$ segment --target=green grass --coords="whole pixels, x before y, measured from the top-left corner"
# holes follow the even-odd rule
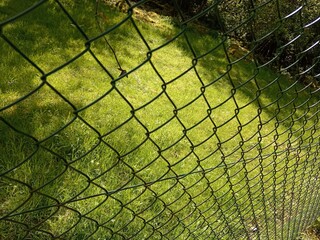
[[[295,235],[300,228],[299,220],[317,198],[318,183],[313,180],[317,170],[318,118],[317,93],[267,67],[259,68],[249,60],[234,62],[230,71],[222,42],[224,38],[211,31],[201,32],[191,27],[170,43],[152,52],[150,61],[147,61],[147,52],[160,46],[181,32],[178,26],[171,18],[154,15],[153,24],[134,18],[134,22],[145,39],[144,43],[130,20],[105,36],[116,51],[123,68],[131,73],[127,77],[119,78],[118,66],[103,38],[92,41],[90,50],[106,68],[109,74],[102,68],[88,51],[58,71],[54,70],[86,49],[86,40],[54,1],[49,1],[30,13],[3,27],[2,33],[47,75],[45,83],[41,79],[42,73],[32,66],[1,38],[0,41],[1,58],[0,65],[0,133],[0,239],[47,239],[54,236],[63,239],[122,239],[131,237],[135,239],[160,239],[163,235],[169,239],[214,239],[247,238],[246,231],[253,237],[257,234],[249,229],[259,224],[262,238],[268,234],[275,237],[288,236],[293,228]],[[90,39],[100,34],[94,19],[95,5],[88,1],[84,6],[78,1],[61,1]],[[33,1],[25,1],[19,5],[13,1],[8,0],[0,4],[1,21],[32,5]],[[107,20],[103,25],[106,29],[125,19],[127,15],[107,6],[102,6]],[[191,68],[194,57],[186,38],[191,42],[194,54],[199,57],[195,68]]]

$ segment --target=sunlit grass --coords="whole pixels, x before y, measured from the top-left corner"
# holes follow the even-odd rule
[[[92,41],[89,52],[84,38],[55,2],[50,1],[34,11],[3,27],[3,34],[42,70],[37,70],[1,38],[0,42],[1,56],[0,146],[1,208],[0,238],[21,238],[46,239],[53,237],[80,239],[88,238],[97,239],[120,239],[132,237],[139,239],[166,237],[172,239],[220,237],[227,240],[229,235],[238,239],[245,238],[252,227],[259,226],[262,236],[279,224],[280,214],[286,215],[292,191],[298,195],[300,188],[313,181],[314,169],[317,165],[314,159],[317,155],[317,115],[316,94],[310,95],[310,89],[299,91],[305,87],[267,68],[258,68],[254,62],[246,60],[237,61],[232,55],[229,62],[224,49],[229,43],[213,32],[202,33],[190,28],[184,32],[171,20],[159,16],[153,25],[134,18],[134,24],[129,20],[105,36],[115,50],[122,66],[130,74],[120,78],[117,64],[103,38]],[[94,4],[86,2],[86,8],[67,1],[65,7],[90,39],[100,34],[94,20]],[[104,5],[103,11],[107,17],[104,27],[108,29],[128,16]],[[9,2],[0,9],[9,16],[17,4]],[[293,210],[299,210],[300,205],[294,202]],[[65,61],[72,62],[56,71]],[[142,32],[145,42],[138,34],[136,27]],[[74,59],[83,50],[82,55]]]

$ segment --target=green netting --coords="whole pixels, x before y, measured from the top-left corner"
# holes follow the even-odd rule
[[[320,73],[319,58],[319,17],[320,5],[315,1],[256,0],[221,1],[77,1],[59,0],[27,1],[5,0],[0,3],[0,200],[0,239],[295,239],[320,215],[319,176],[319,97],[317,79]]]

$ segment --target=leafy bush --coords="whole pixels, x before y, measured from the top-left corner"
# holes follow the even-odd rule
[[[303,79],[304,74],[310,75],[316,77],[320,72],[320,67],[318,58],[320,51],[318,41],[318,34],[320,31],[320,20],[319,16],[320,8],[320,3],[316,0],[311,0],[307,2],[300,0],[290,1],[292,0],[274,1],[257,0],[253,6],[249,1],[241,1],[237,2],[230,0],[221,1],[219,2],[213,1],[209,4],[218,4],[213,10],[206,15],[207,22],[211,22],[211,27],[217,27],[222,26],[217,30],[222,30],[229,36],[242,41],[244,45],[253,50],[258,60],[262,63],[273,62],[288,70],[294,76],[298,76]],[[219,25],[216,21],[221,19]]]

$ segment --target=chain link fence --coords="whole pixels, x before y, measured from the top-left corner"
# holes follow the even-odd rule
[[[319,97],[317,79],[320,73],[319,56],[319,4],[315,1],[293,1],[285,8],[280,0],[258,1],[117,1],[77,1],[57,0],[27,1],[5,0],[0,3],[0,97],[0,239],[294,239],[320,215],[319,176]],[[214,31],[204,26],[216,27]]]

